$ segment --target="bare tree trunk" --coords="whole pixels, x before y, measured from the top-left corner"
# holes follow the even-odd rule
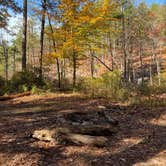
[[[27,25],[27,61],[26,59],[28,66],[30,63],[30,51],[31,53],[30,49],[31,45],[30,44],[31,36],[30,27],[30,23],[28,20]]]
[[[61,88],[61,78],[60,67],[59,60],[60,59],[56,58],[56,63],[58,76],[58,87]]]
[[[60,67],[59,60],[60,59],[56,58],[56,62],[58,77],[58,87],[61,88],[61,80]],[[49,25],[51,30],[52,36],[51,34],[52,37],[52,41],[54,50],[56,53],[56,44],[55,40],[53,36],[54,31],[51,23],[51,20],[48,14],[48,16]]]
[[[142,84],[144,81],[144,75],[143,66],[142,53],[142,43],[140,43],[139,46],[139,56],[140,64],[141,72]]]
[[[134,67],[132,70],[133,78],[133,82],[135,82],[136,76]]]
[[[158,80],[158,84],[160,87],[161,83],[161,69],[160,64],[161,50],[161,44],[160,46],[160,56],[157,57],[157,66]]]
[[[90,60],[91,74],[91,78],[94,78],[94,55],[93,57],[94,51],[90,50],[89,53],[90,51]]]
[[[46,7],[46,0],[42,0],[42,14],[41,27],[40,42],[40,61],[39,59],[40,66],[39,75],[41,80],[42,80],[43,70],[43,50],[44,36],[45,23],[45,19]]]
[[[5,79],[7,82],[8,78],[8,48],[7,44],[5,40],[2,40],[2,42],[3,54],[5,62],[4,65],[4,71]]]
[[[128,75],[127,73],[128,77],[128,82],[131,82],[131,59],[128,59]]]
[[[23,9],[23,31],[22,46],[22,70],[25,71],[26,69],[26,54],[27,40],[27,0],[24,0]]]
[[[74,50],[73,52],[73,88],[77,87],[76,86],[76,54]]]
[[[153,56],[155,59],[157,69],[158,83],[159,87],[161,84],[161,77],[160,74],[161,76],[160,69],[161,71],[160,66],[160,57],[156,55],[158,54],[155,53],[155,41],[153,40],[152,48]],[[160,47],[160,56],[161,54],[161,45]]]
[[[128,66],[128,81],[131,82],[133,78],[132,77],[133,61],[133,48],[132,41],[130,41],[130,46],[129,53]]]
[[[63,73],[62,71],[63,75],[63,78],[66,78],[66,59],[63,59]]]
[[[4,49],[5,63],[5,78],[7,82],[8,79],[8,49],[6,44],[4,45]]]
[[[127,81],[127,64],[126,60],[127,56],[126,49],[126,34],[125,30],[126,32],[125,25],[125,21],[124,12],[123,5],[121,10],[122,12],[122,21],[121,19],[122,25],[122,43],[123,57],[123,75],[124,81]]]
[[[113,72],[114,68],[114,56],[112,48],[112,44],[110,36],[110,31],[108,34],[108,44],[109,52],[111,56],[112,70]]]
[[[112,69],[107,65],[99,58],[97,56],[93,55],[94,59],[95,58],[104,66],[110,71],[112,72]]]
[[[150,65],[149,69],[150,77],[150,84],[152,87],[153,84],[152,71],[153,60],[153,56],[151,55]]]
[[[150,64],[149,72],[150,74],[150,85],[152,86],[153,85],[152,72],[152,64]]]
[[[14,46],[13,55],[13,73],[15,73],[16,69],[16,46]]]

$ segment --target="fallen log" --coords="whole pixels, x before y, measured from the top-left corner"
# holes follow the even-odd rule
[[[68,144],[83,145],[96,146],[100,147],[105,146],[108,144],[108,138],[107,138],[103,136],[95,136],[80,134],[66,132],[66,129],[65,131],[55,130],[55,129],[50,131],[45,129],[43,130],[37,130],[33,133],[32,137],[41,141],[53,142],[59,144]]]
[[[32,139],[33,138],[43,141],[55,142],[56,140],[55,141],[55,136],[56,130],[55,129],[53,130],[44,129],[42,130],[35,130],[32,135]]]
[[[90,125],[92,126],[88,125],[69,125],[65,127],[61,127],[57,128],[57,131],[65,133],[74,133],[83,134],[95,136],[108,136],[112,135],[112,134],[117,132],[118,129],[117,126],[111,125]]]
[[[107,145],[109,141],[108,142],[108,138],[101,136],[93,136],[80,134],[70,133],[60,133],[62,132],[58,133],[58,138],[56,140],[60,143],[65,143],[65,144],[69,143],[73,143],[77,145],[86,145],[93,146],[102,147]]]
[[[49,129],[37,130],[33,133],[32,137],[42,141],[47,141],[59,143],[61,144],[66,143],[73,143],[77,145],[81,145],[100,146],[106,146],[104,145],[108,144],[108,138],[104,136],[110,136],[117,131],[117,128],[114,127],[110,125],[100,126],[102,125],[83,126],[85,125],[73,126],[69,125],[69,126],[62,127],[58,127],[50,130]]]
[[[21,93],[12,95],[4,96],[0,96],[0,101],[4,101],[13,99],[17,98],[31,95],[31,92],[29,91],[27,92]]]

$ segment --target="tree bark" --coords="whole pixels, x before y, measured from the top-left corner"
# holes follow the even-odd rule
[[[144,75],[143,66],[142,53],[142,43],[139,43],[139,58],[140,62],[141,74],[142,84],[144,81]]]
[[[8,49],[6,45],[4,49],[5,61],[5,78],[7,82],[8,78],[8,69],[9,65],[8,60],[9,60],[8,55]]]
[[[16,46],[14,46],[13,55],[13,73],[15,73],[16,69]]]
[[[109,53],[111,57],[112,71],[114,70],[114,55],[113,51],[112,46],[110,35],[110,31],[108,34],[108,43]]]
[[[127,56],[126,49],[126,34],[125,30],[126,32],[125,26],[125,22],[124,11],[123,4],[121,8],[122,14],[122,20],[121,18],[122,26],[122,43],[123,57],[123,77],[124,81],[127,81],[127,64],[126,60]]]
[[[43,74],[43,50],[44,36],[45,22],[46,7],[46,0],[42,0],[42,14],[41,27],[40,42],[40,58],[39,63],[40,61],[40,68],[39,72],[40,80],[42,80]]]
[[[77,68],[76,63],[76,54],[74,50],[73,53],[73,88],[77,87],[76,86],[76,66]]]
[[[57,57],[56,60],[57,71],[58,75],[57,73],[58,79],[58,87],[61,88],[61,80],[60,67],[59,60]],[[53,36],[54,31],[51,23],[51,20],[48,14],[48,18],[50,29],[51,29],[52,37],[51,35],[52,39],[53,46],[55,53],[56,51],[56,44],[55,40]]]
[[[153,60],[153,56],[151,54],[150,59],[151,57],[150,62],[149,70],[150,76],[150,84],[152,87],[153,84],[152,71]]]
[[[155,58],[157,70],[158,82],[159,87],[161,84],[161,80],[160,76],[161,78],[160,74],[161,76],[160,71],[160,59],[158,55],[157,57],[157,54],[155,52],[155,42],[153,39],[153,43],[152,47],[153,45],[152,51],[153,49],[153,55]],[[159,49],[160,49],[160,55],[161,53],[161,45]]]
[[[112,69],[107,65],[99,58],[97,56],[93,55],[93,57],[94,57],[104,66],[110,71],[112,71]]]
[[[94,51],[90,50],[89,53],[90,51],[90,64],[91,74],[91,78],[94,78],[94,69],[95,71],[94,66],[94,55],[93,57]]]
[[[117,132],[117,127],[113,125],[90,125],[92,126],[86,125],[80,125],[74,126],[68,125],[65,127],[59,127],[54,129],[48,130],[50,129],[36,130],[32,135],[32,137],[40,140],[47,141],[52,141],[62,143],[66,142],[70,142],[74,143],[78,145],[86,145],[99,146],[103,146],[107,144],[108,143],[108,139],[104,136],[110,136],[114,133]]]
[[[106,137],[100,136],[96,136],[84,135],[80,134],[68,133],[59,133],[59,134],[57,139],[59,143],[73,143],[77,145],[84,145],[95,146],[100,147],[107,146],[109,141]]]
[[[24,0],[23,7],[23,30],[22,45],[22,71],[25,71],[26,69],[26,55],[27,41],[27,0]]]

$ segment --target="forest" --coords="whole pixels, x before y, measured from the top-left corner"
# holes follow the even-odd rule
[[[166,162],[166,40],[166,0],[146,0],[142,1],[130,0],[0,0],[0,127],[0,166],[33,166],[59,166],[63,165],[80,166],[165,166]]]

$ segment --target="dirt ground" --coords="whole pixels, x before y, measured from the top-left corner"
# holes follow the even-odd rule
[[[152,108],[147,108],[143,106],[135,107],[123,106],[101,99],[86,99],[78,94],[46,94],[44,95],[33,95],[19,98],[8,101],[0,101],[0,166],[62,166],[108,166],[166,166],[166,108],[162,107]],[[34,130],[52,127],[56,126],[57,116],[62,113],[69,113],[75,111],[98,111],[101,105],[107,106],[113,118],[119,120],[119,130],[110,140],[110,146],[101,148],[84,146],[64,145],[54,145],[51,143],[34,140],[31,136]]]

